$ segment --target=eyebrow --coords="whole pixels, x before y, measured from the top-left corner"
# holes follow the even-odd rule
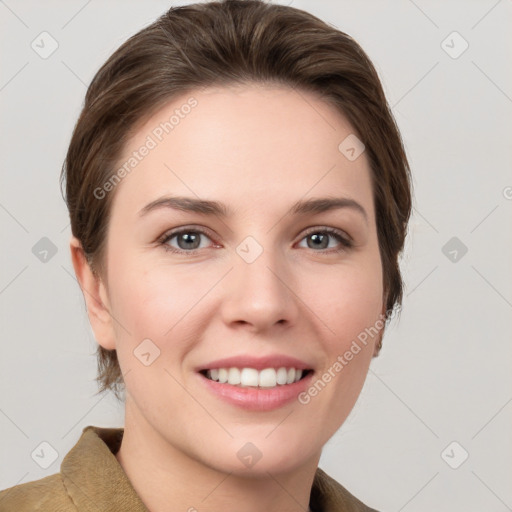
[[[163,209],[173,209],[177,210],[197,213],[205,215],[213,215],[225,218],[233,214],[230,209],[224,204],[217,201],[178,196],[164,196],[153,201],[142,208],[139,212],[139,216],[144,216],[153,211]],[[295,215],[317,214],[336,209],[349,208],[361,214],[368,223],[368,216],[366,211],[361,204],[351,198],[339,197],[325,197],[299,201],[291,207],[290,212]]]

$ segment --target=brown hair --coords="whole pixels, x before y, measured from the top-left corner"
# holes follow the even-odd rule
[[[175,97],[207,86],[255,83],[290,86],[296,89],[315,93],[346,117],[363,143],[371,169],[378,236],[383,272],[384,302],[388,313],[402,301],[402,283],[398,257],[403,248],[411,209],[411,184],[409,167],[400,134],[388,105],[374,66],[361,48],[351,37],[310,14],[296,8],[268,3],[262,0],[223,0],[171,8],[157,20],[131,37],[119,47],[97,72],[87,91],[84,106],[74,129],[61,175],[61,182],[66,181],[65,199],[69,210],[72,232],[81,242],[84,253],[94,272],[102,276],[107,228],[114,191],[99,200],[94,192],[112,177],[122,150],[137,125]],[[98,380],[101,392],[111,388],[117,396],[123,381],[115,350],[107,350],[98,345]]]

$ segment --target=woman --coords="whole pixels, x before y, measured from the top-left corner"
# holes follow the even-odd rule
[[[62,463],[60,473],[1,491],[0,510],[35,510],[214,511],[373,511],[317,467],[323,447],[347,418],[360,393],[372,358],[381,348],[385,324],[402,300],[402,283],[398,264],[411,208],[409,167],[400,137],[372,63],[354,40],[304,11],[257,0],[229,0],[174,8],[120,46],[93,78],[62,169],[72,229],[71,256],[98,346],[99,391],[125,392],[125,427],[117,429],[88,426]]]

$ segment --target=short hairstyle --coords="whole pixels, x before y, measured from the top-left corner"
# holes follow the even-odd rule
[[[83,107],[74,129],[61,173],[61,187],[65,179],[65,198],[69,212],[72,232],[80,241],[86,258],[96,275],[101,276],[104,271],[107,227],[115,188],[100,200],[94,192],[111,179],[124,146],[139,125],[174,98],[204,87],[255,84],[288,86],[298,91],[314,93],[346,118],[363,144],[370,166],[379,248],[383,273],[384,304],[388,313],[402,302],[403,287],[398,258],[403,249],[411,208],[411,182],[409,166],[401,137],[375,68],[366,54],[354,39],[311,14],[293,7],[267,3],[263,0],[222,0],[171,8],[154,22],[131,37],[116,50],[97,72],[88,88]],[[116,352],[98,346],[97,354],[99,393],[111,389],[118,399],[124,384]]]

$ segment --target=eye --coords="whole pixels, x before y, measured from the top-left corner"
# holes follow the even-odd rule
[[[341,246],[340,248],[325,252],[341,252],[354,246],[353,243],[342,231],[332,228],[322,227],[324,228],[313,228],[307,231],[306,234],[302,240],[306,239],[311,241],[311,243],[307,242],[307,248],[325,249],[329,249],[329,238],[337,240]]]
[[[159,241],[167,251],[178,253],[192,253],[203,248],[201,245],[201,236],[211,239],[206,232],[197,228],[187,228],[178,230],[165,234],[163,238]],[[171,240],[176,239],[177,247],[170,245]]]
[[[201,245],[202,237],[212,240],[208,233],[202,229],[189,227],[172,231],[165,234],[159,241],[166,251],[181,254],[193,254],[206,246]],[[329,253],[336,252],[341,252],[353,247],[353,243],[349,237],[342,231],[333,228],[321,227],[316,227],[308,230],[302,240],[308,239],[307,248],[314,249],[319,249]],[[336,248],[329,247],[329,239],[335,239],[340,247]],[[175,239],[176,246],[170,243]]]

